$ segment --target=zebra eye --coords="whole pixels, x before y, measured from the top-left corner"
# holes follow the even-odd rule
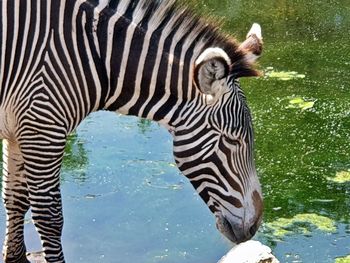
[[[224,140],[228,143],[232,145],[235,145],[240,146],[241,144],[241,142],[239,140],[230,138],[226,136],[223,136]]]

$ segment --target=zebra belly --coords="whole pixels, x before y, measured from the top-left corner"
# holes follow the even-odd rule
[[[5,132],[6,128],[5,121],[6,117],[4,112],[1,108],[0,110],[0,139],[4,139],[5,137]]]
[[[13,121],[7,112],[1,106],[0,109],[0,139],[10,139],[14,136],[10,136],[14,133],[12,133],[13,129],[12,130],[13,125]]]

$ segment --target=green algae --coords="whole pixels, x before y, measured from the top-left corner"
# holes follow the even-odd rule
[[[343,183],[350,182],[350,170],[346,170],[348,171],[342,171],[336,172],[336,176],[334,177],[328,177],[327,179],[330,181],[337,183]]]
[[[265,73],[265,77],[268,78],[274,78],[280,80],[286,81],[296,79],[301,79],[305,78],[305,74],[299,74],[298,72],[294,71],[276,71],[272,68],[274,67],[267,67]]]
[[[332,233],[336,231],[336,227],[334,221],[327,217],[312,213],[307,213],[303,214],[298,214],[291,218],[280,218],[272,222],[266,224],[267,227],[273,231],[273,235],[278,238],[282,238],[287,235],[292,234],[296,232],[302,233],[304,235],[309,235],[314,227],[315,228],[321,231]]]
[[[350,263],[350,255],[348,255],[348,256],[336,258],[335,261],[335,263]]]
[[[313,108],[316,100],[312,101],[308,101],[303,99],[304,98],[298,97],[296,97],[289,100],[289,106],[288,104],[287,108],[294,108],[301,109],[301,111],[305,111],[305,110]]]

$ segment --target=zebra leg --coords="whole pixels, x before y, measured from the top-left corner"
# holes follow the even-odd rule
[[[24,217],[29,208],[27,185],[24,173],[23,159],[17,143],[7,140],[3,140],[3,165],[2,192],[3,200],[6,212],[6,234],[3,249],[3,258],[5,263],[29,263],[26,257],[26,250],[24,242],[24,236],[23,232],[24,222]]]
[[[63,219],[61,199],[60,188],[60,170],[65,144],[65,135],[57,134],[49,140],[47,135],[36,133],[24,139],[22,136],[20,145],[23,156],[29,194],[29,198],[33,222],[40,237],[44,252],[46,261],[51,262],[60,263],[64,262],[64,257],[61,242],[61,236],[63,225]]]

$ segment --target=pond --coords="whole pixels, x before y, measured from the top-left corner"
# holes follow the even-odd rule
[[[265,206],[264,223],[254,238],[270,246],[281,262],[350,262],[349,258],[340,260],[350,254],[350,44],[350,4],[348,0],[273,1],[231,0],[191,0],[197,10],[204,15],[210,13],[223,19],[223,29],[242,40],[253,22],[261,23],[266,48],[259,63],[265,77],[241,80],[253,115],[255,131],[256,163],[263,189]],[[67,262],[138,262],[142,263],[165,262],[214,263],[232,247],[216,230],[213,216],[189,183],[178,171],[173,162],[171,136],[155,123],[131,117],[127,117],[105,112],[97,112],[88,117],[71,137],[65,155],[62,176],[62,190],[65,220],[63,239],[64,250]],[[28,221],[25,227],[28,251],[40,251],[40,245],[32,224]],[[0,236],[3,241],[5,224],[4,211],[0,206]]]

